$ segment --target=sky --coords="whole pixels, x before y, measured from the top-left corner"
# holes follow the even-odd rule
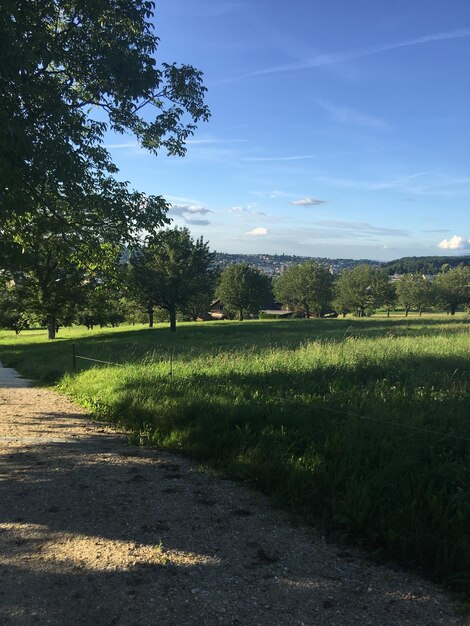
[[[157,0],[154,21],[159,41],[157,61],[188,63],[203,71],[211,120],[201,124],[189,142],[186,157],[152,156],[137,146],[132,136],[108,135],[105,140],[122,177],[140,191],[163,195],[172,205],[169,214],[177,226],[187,226],[195,237],[203,236],[213,250],[232,253],[261,253],[388,260],[403,256],[470,254],[470,0],[289,0]]]

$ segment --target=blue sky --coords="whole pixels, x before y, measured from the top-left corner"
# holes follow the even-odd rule
[[[391,259],[407,255],[470,254],[470,2],[466,0],[395,0],[391,2],[372,0],[269,0],[226,1],[222,0],[157,0],[155,19],[156,31],[161,40],[157,57],[159,61],[190,63],[204,72],[211,122],[201,125],[189,143],[186,158],[148,155],[128,136],[109,136],[106,141],[123,178],[142,191],[163,195],[174,205],[170,212],[176,225],[187,225],[195,237],[203,235],[213,249],[224,252],[297,254],[310,256]]]

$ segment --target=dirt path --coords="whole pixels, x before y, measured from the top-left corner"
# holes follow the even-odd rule
[[[371,564],[352,551],[342,551],[328,545],[307,530],[290,526],[284,515],[271,509],[266,499],[232,483],[212,477],[185,460],[156,451],[127,446],[125,437],[89,420],[81,409],[59,394],[30,386],[11,370],[0,367],[0,624],[114,625],[312,625],[457,625],[470,623],[455,613],[455,607],[437,588],[410,575]]]

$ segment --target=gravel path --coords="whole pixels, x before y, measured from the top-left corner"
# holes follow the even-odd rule
[[[271,508],[266,498],[204,472],[186,460],[157,451],[127,446],[125,436],[88,419],[82,410],[57,393],[31,386],[10,369],[0,367],[0,624],[113,625],[303,625],[313,626],[462,625],[470,622],[456,613],[457,608],[438,588],[411,575],[367,562],[357,552],[332,547],[307,529],[290,525],[285,515]]]

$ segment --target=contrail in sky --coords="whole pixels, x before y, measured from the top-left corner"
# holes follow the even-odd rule
[[[432,34],[397,42],[341,52],[322,54],[317,55],[312,58],[292,63],[280,65],[253,71],[243,75],[243,77],[251,77],[307,69],[311,69],[344,61],[347,61],[372,55],[391,50],[424,44],[439,41],[463,38],[470,36],[470,28],[466,28],[452,31]]]

